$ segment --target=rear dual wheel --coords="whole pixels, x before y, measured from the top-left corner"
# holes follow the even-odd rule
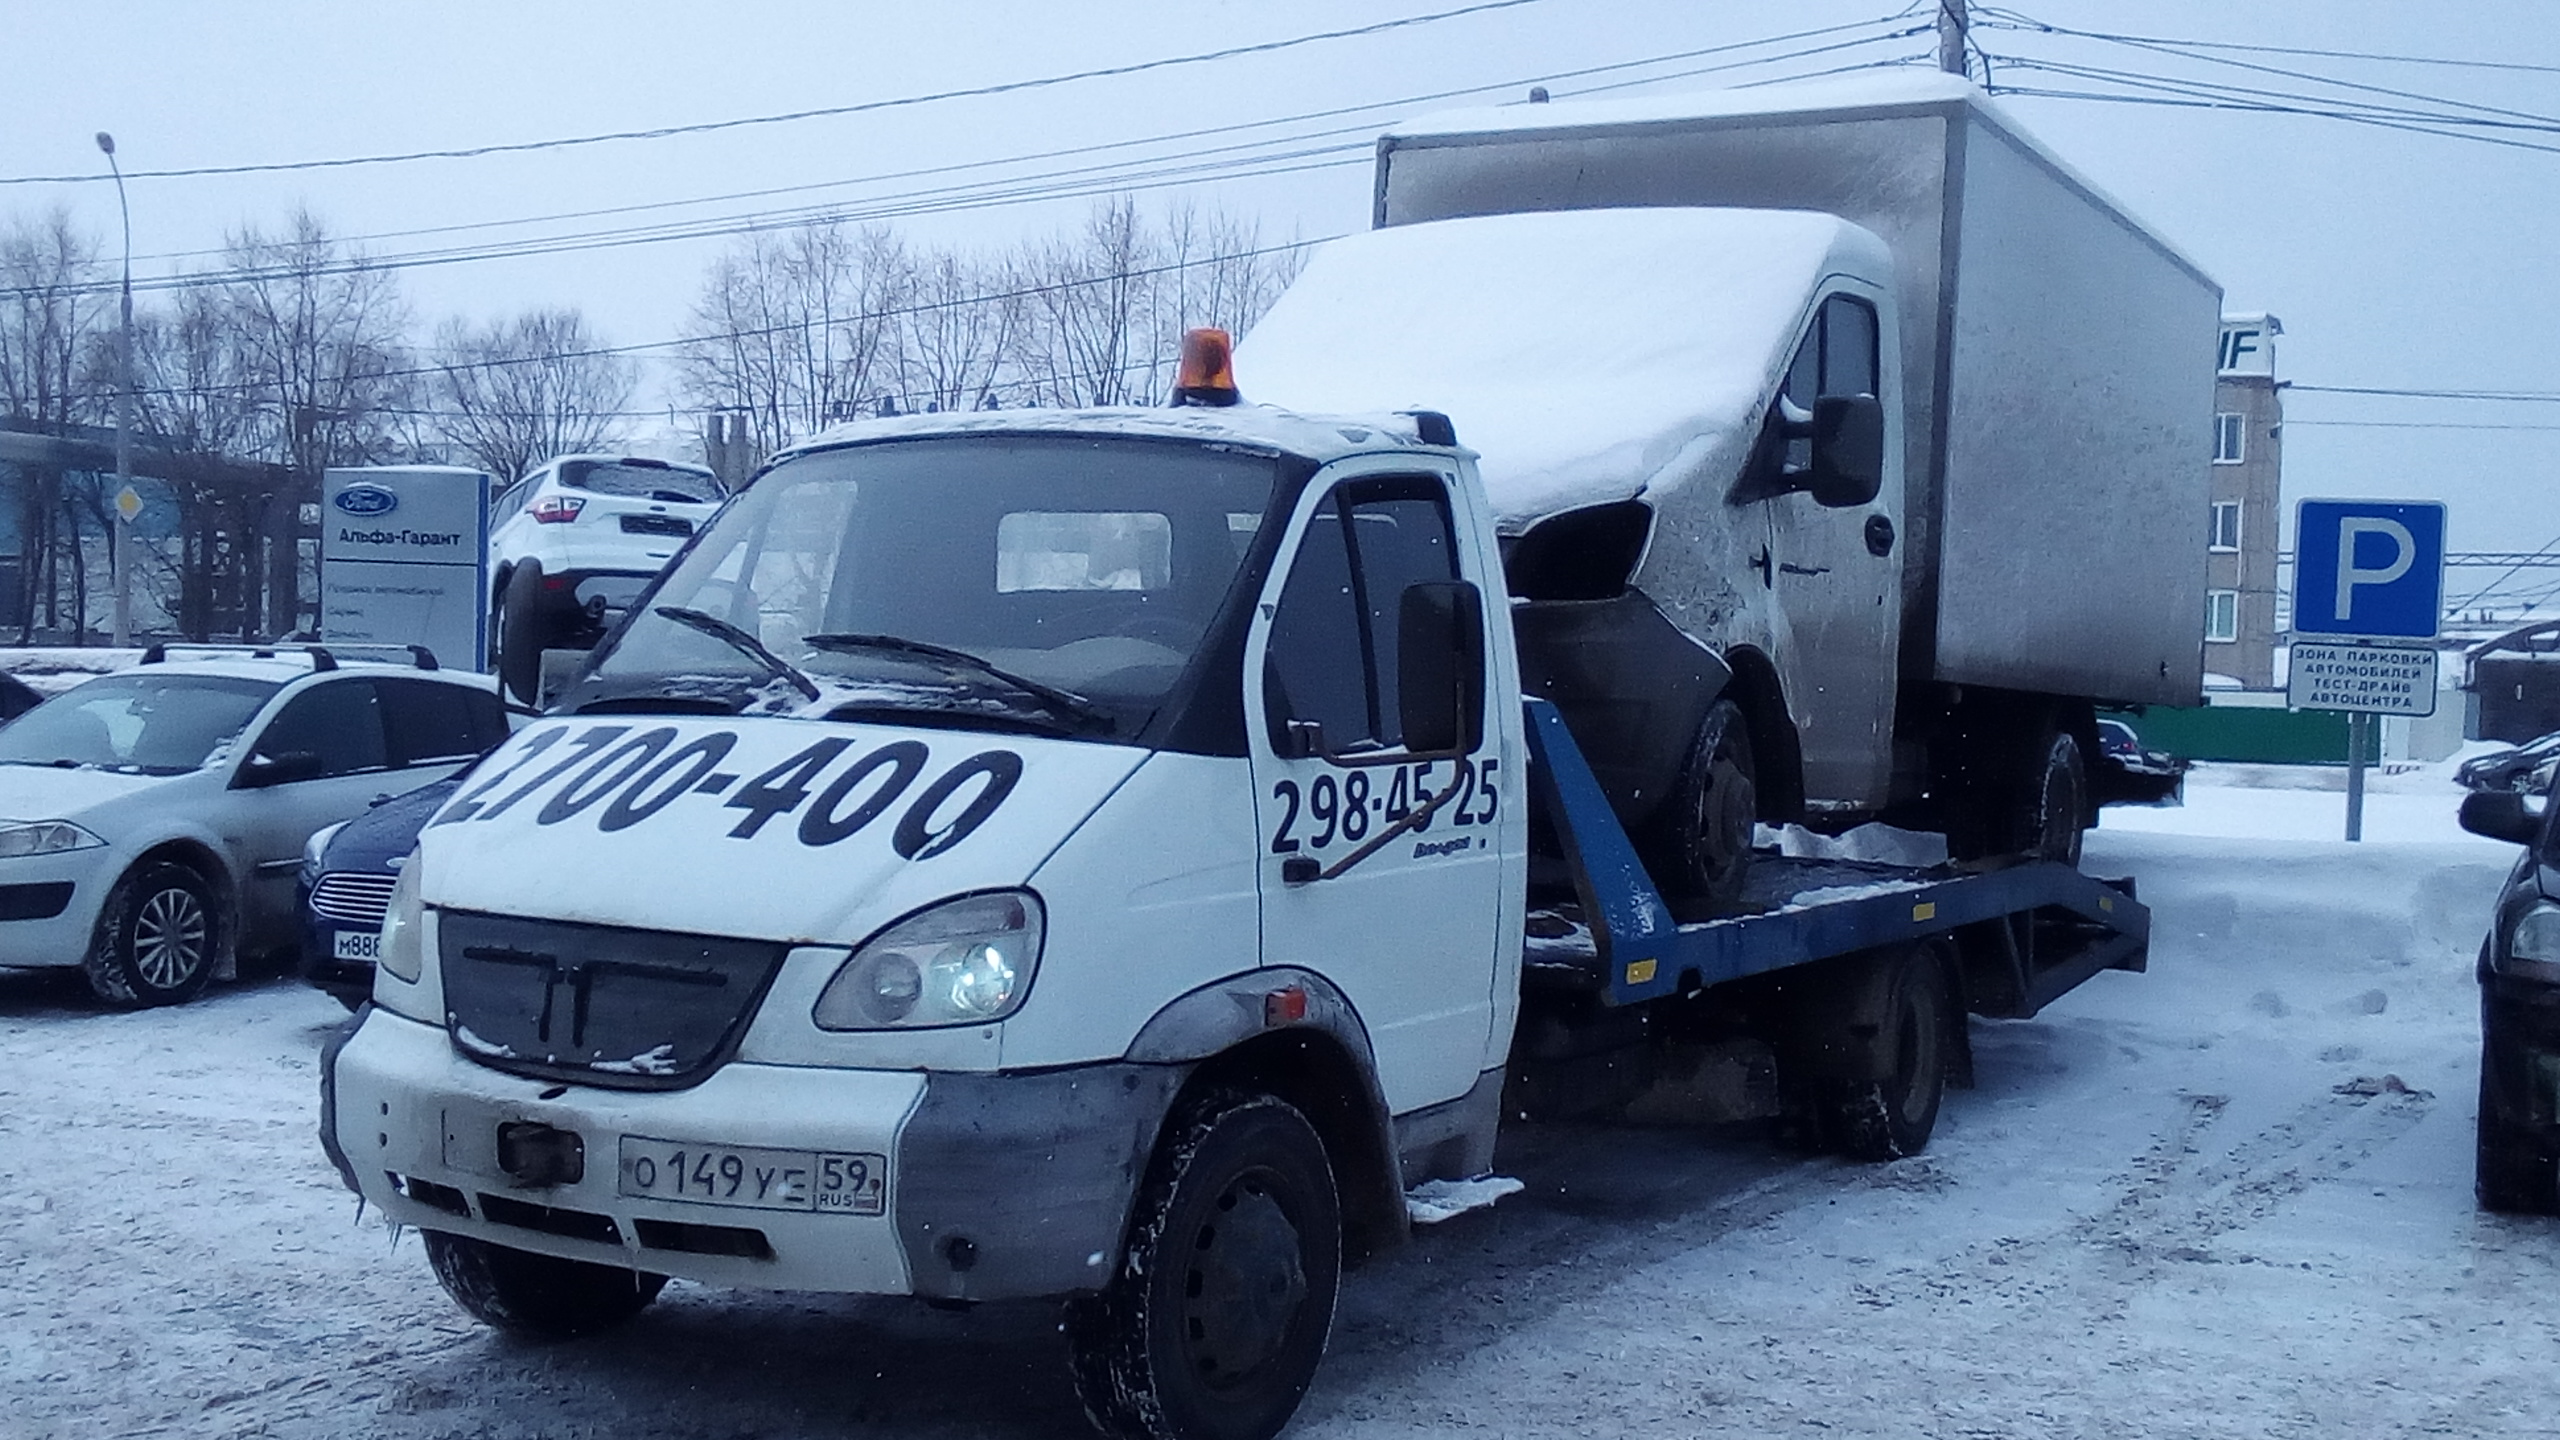
[[[1843,1085],[1833,1094],[1830,1117],[1833,1138],[1844,1153],[1861,1160],[1882,1161],[1919,1154],[1929,1142],[1942,1104],[1949,1064],[1949,1038],[1957,1019],[1945,970],[1930,947],[1914,946],[1903,952],[1896,963],[1880,1041],[1888,1048],[1878,1059],[1879,1078]]]

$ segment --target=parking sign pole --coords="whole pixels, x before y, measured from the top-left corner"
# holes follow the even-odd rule
[[[2371,712],[2355,711],[2348,715],[2349,768],[2348,772],[2345,841],[2361,842],[2367,749],[2373,721]]]

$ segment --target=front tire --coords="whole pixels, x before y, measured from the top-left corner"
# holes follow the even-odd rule
[[[1719,910],[1731,909],[1741,898],[1750,860],[1758,808],[1755,757],[1747,725],[1740,708],[1730,699],[1716,701],[1702,719],[1687,762],[1658,820],[1647,860],[1665,888]]]
[[[515,1250],[466,1237],[425,1230],[423,1237],[430,1263],[439,1282],[460,1307],[485,1324],[510,1333],[538,1339],[566,1339],[599,1332],[627,1322],[654,1301],[667,1281],[664,1276]]]
[[[1136,1204],[1125,1254],[1104,1294],[1072,1306],[1068,1324],[1076,1385],[1090,1420],[1105,1434],[1151,1440],[1267,1440],[1287,1424],[1310,1384],[1329,1335],[1341,1266],[1341,1200],[1321,1139],[1296,1108],[1267,1096],[1219,1092],[1186,1105],[1168,1125]]]
[[[197,871],[173,862],[150,862],[136,867],[119,880],[104,905],[90,951],[83,963],[84,974],[97,997],[108,1004],[131,1008],[180,1004],[200,996],[214,972],[225,936],[212,888]]]

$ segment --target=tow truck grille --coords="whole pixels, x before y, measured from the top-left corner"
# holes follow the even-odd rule
[[[620,516],[620,528],[624,533],[659,536],[690,537],[695,531],[691,521],[681,517],[650,514],[625,514]]]
[[[457,1051],[480,1063],[514,1073],[632,1089],[674,1089],[697,1083],[729,1057],[787,950],[775,943],[445,911],[438,926],[447,1027]]]
[[[322,876],[315,886],[310,903],[313,911],[323,918],[340,923],[379,929],[385,917],[390,896],[397,883],[396,875],[353,872],[334,872]]]

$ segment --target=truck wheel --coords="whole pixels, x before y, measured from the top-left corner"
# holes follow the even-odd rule
[[[1267,1440],[1285,1425],[1309,1386],[1329,1335],[1341,1265],[1341,1203],[1322,1141],[1299,1111],[1278,1099],[1227,1092],[1206,1096],[1175,1114],[1136,1202],[1124,1257],[1105,1292],[1071,1306],[1068,1326],[1077,1391],[1093,1424],[1108,1435],[1164,1440]]]
[[[540,562],[525,560],[512,571],[500,597],[491,630],[497,648],[496,667],[504,687],[525,705],[537,703],[542,651],[557,640],[562,627],[553,619],[544,603]]]
[[[94,993],[107,1004],[125,1007],[172,1005],[192,1000],[202,993],[215,969],[224,935],[211,886],[194,869],[170,862],[149,862],[136,867],[119,880],[106,901],[83,970]]]
[[[461,1236],[425,1230],[423,1238],[431,1266],[444,1289],[466,1312],[494,1328],[534,1338],[565,1339],[601,1331],[628,1321],[655,1300],[666,1282],[665,1276],[520,1251]]]
[[[1915,1155],[1927,1147],[1942,1102],[1947,1072],[1947,1037],[1952,1023],[1951,996],[1945,973],[1931,949],[1916,945],[1907,950],[1895,976],[1886,1033],[1892,1045],[1891,1066],[1885,1078],[1846,1085],[1836,1095],[1832,1110],[1832,1128],[1841,1150],[1855,1159],[1881,1161]]]
[[[1964,795],[1965,810],[1950,819],[1947,835],[1950,852],[1958,860],[2010,855],[2077,866],[2081,856],[2089,786],[2080,742],[2069,730],[2043,731],[2040,744],[2023,745],[2005,766],[1993,767],[1994,778]]]
[[[1686,765],[1656,827],[1647,862],[1665,889],[1719,909],[1730,908],[1740,897],[1750,858],[1757,808],[1755,761],[1747,725],[1737,704],[1722,699],[1710,707],[1700,725]]]
[[[2494,1042],[2484,1034],[2482,1050],[2480,1092],[2476,1126],[2475,1198],[2482,1209],[2502,1213],[2541,1214],[2560,1213],[2560,1157],[2536,1142],[2531,1132],[2512,1123],[2500,1108],[2491,1079]]]

